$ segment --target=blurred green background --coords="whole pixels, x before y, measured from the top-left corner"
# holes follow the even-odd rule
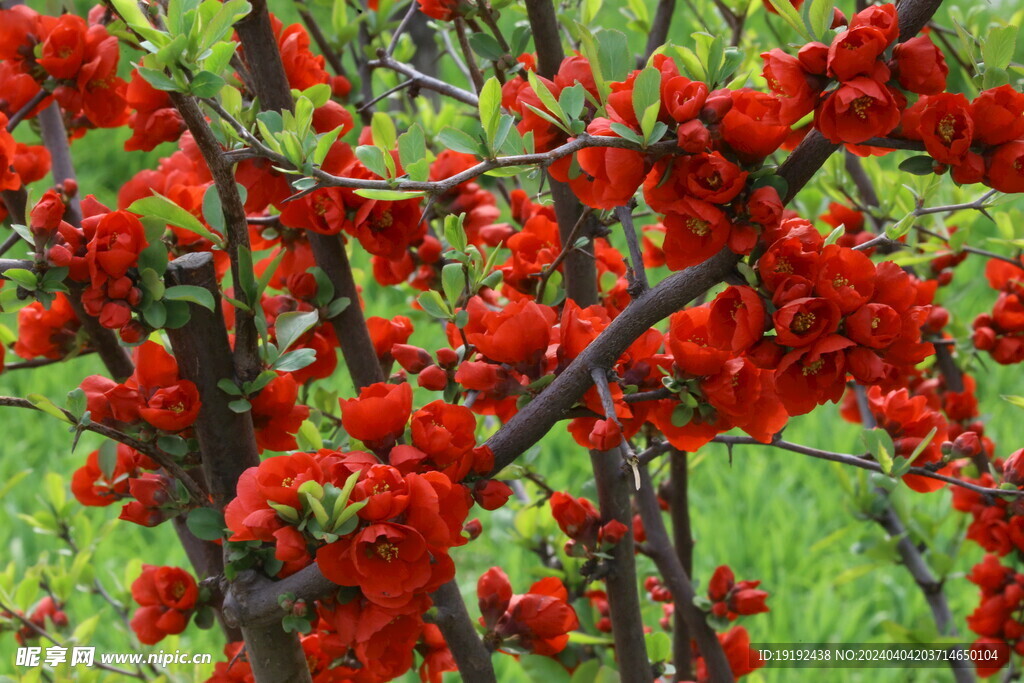
[[[846,486],[864,485],[864,477],[837,465],[763,447],[737,447],[730,456],[723,445],[711,445],[691,457],[691,501],[695,538],[695,578],[702,588],[716,565],[729,563],[738,579],[759,579],[770,594],[770,613],[742,619],[754,642],[889,642],[928,637],[935,627],[923,596],[896,558],[880,527],[856,518]],[[153,647],[139,647],[115,610],[91,590],[95,580],[132,612],[128,587],[144,563],[189,566],[169,523],[152,530],[116,520],[119,508],[81,508],[67,490],[71,475],[99,441],[86,434],[74,453],[65,426],[41,414],[10,409],[0,413],[0,515],[0,584],[26,610],[42,596],[41,579],[68,602],[69,635],[78,627],[81,641],[103,652],[135,651],[210,652],[219,660],[224,641],[218,632],[192,628]],[[553,534],[556,546],[563,542],[545,509],[538,516],[514,501],[494,514],[475,510],[485,525],[482,537],[452,553],[460,569],[459,579],[475,616],[475,579],[490,566],[502,565],[520,593],[545,572],[522,534]],[[926,554],[939,567],[949,567],[945,589],[963,641],[970,641],[964,620],[977,603],[977,588],[962,577],[984,554],[975,544],[961,542],[967,518],[951,509],[948,490],[922,496],[901,487],[893,497],[904,518],[942,557]],[[73,145],[81,189],[114,206],[120,183],[175,150],[170,144],[150,153],[122,152],[128,131],[93,131]],[[1021,369],[968,361],[977,381],[986,431],[1003,457],[1020,446],[1020,410],[999,399],[1001,394],[1020,394]],[[559,426],[525,457],[557,489],[594,497],[588,457]],[[937,300],[952,312],[951,333],[964,342],[974,315],[990,310],[995,297],[983,278],[984,260],[972,256],[958,270],[952,285],[941,289]],[[0,395],[42,393],[58,402],[87,375],[102,372],[97,359],[87,356],[62,365],[0,374]],[[444,342],[438,326],[409,306],[414,293],[406,288],[379,289],[366,275],[368,260],[354,253],[369,315],[409,315],[418,326],[411,342],[433,350]],[[843,452],[861,452],[860,427],[841,420],[836,406],[828,405],[790,423],[787,440]],[[762,669],[747,681],[924,681],[953,680],[943,669],[798,670]],[[927,181],[894,174],[900,155],[863,161],[892,217],[900,218],[913,204],[906,182],[922,191]],[[768,22],[758,6],[744,34],[745,67],[755,85],[760,81],[758,53],[793,37],[780,21]],[[814,219],[841,188],[853,192],[838,154],[795,204],[802,215]],[[631,31],[631,45],[639,52],[645,35],[637,30],[638,6],[653,10],[653,0],[586,3],[597,10],[593,24]],[[704,20],[712,31],[722,28],[711,0],[695,0],[695,12],[680,3],[670,37],[682,45]],[[1006,252],[1004,247],[984,243],[997,229],[979,214],[929,218],[972,230],[970,243]],[[984,193],[980,186],[959,189],[944,177],[926,190],[928,206],[971,200]],[[502,681],[536,681],[542,674],[499,655]],[[13,666],[16,643],[9,633],[0,637],[0,674],[23,675]],[[212,667],[176,667],[166,673],[174,681],[201,680]],[[979,35],[1000,9],[994,6],[972,13],[965,21]],[[4,290],[2,324],[14,331],[16,307],[8,285]],[[47,509],[60,510],[68,528],[55,530],[43,519],[31,519]],[[350,397],[352,383],[341,373],[322,385]],[[98,671],[77,669],[75,680],[113,680]],[[291,4],[273,1],[270,8],[287,19],[296,18]],[[647,623],[657,629],[661,605],[646,603]],[[1017,205],[1001,205],[1018,231],[1023,222]],[[399,129],[416,117],[412,109],[395,109]],[[518,6],[508,6],[502,24],[522,19]],[[74,555],[58,535],[65,532],[81,550]],[[312,3],[315,14],[327,18],[330,3]],[[374,81],[377,93],[393,82],[387,74]],[[969,91],[970,85],[958,75],[949,88]],[[640,558],[641,579],[652,571],[649,562]],[[939,21],[951,26],[946,8]],[[526,490],[535,497],[539,491],[527,482]],[[483,432],[495,428],[481,420]],[[38,8],[55,12],[56,5]]]

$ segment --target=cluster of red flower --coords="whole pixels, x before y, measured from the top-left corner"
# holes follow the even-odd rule
[[[954,181],[961,184],[982,182],[1002,192],[1024,191],[1024,174],[1019,161],[1024,155],[1024,95],[1008,85],[986,90],[969,102],[963,95],[945,92],[948,68],[942,53],[927,35],[910,38],[890,48],[900,35],[895,5],[871,6],[854,15],[848,23],[839,13],[833,27],[847,25],[847,30],[838,33],[828,46],[814,41],[803,46],[795,57],[778,48],[763,53],[765,81],[782,103],[782,123],[794,124],[813,110],[815,127],[832,142],[849,144],[858,154],[872,153],[883,154],[889,151],[883,140],[870,148],[855,146],[890,134],[921,142],[934,161],[934,172],[942,173],[951,168]],[[920,96],[909,106],[907,94]]]
[[[116,75],[120,54],[117,37],[108,33],[102,22],[107,11],[101,4],[90,11],[88,21],[74,14],[63,14],[57,17],[41,15],[23,4],[8,10],[0,10],[0,60],[3,60],[0,81],[3,82],[8,116],[19,110],[30,102],[42,88],[51,93],[64,111],[73,130],[94,127],[116,127],[124,124],[128,117],[125,98],[126,82]],[[51,98],[45,98],[30,113],[36,113],[50,104]]]
[[[168,635],[178,634],[184,630],[196,608],[199,597],[199,589],[193,577],[186,571],[177,567],[143,565],[143,571],[131,586],[132,599],[141,607],[135,611],[130,623],[132,629],[143,644],[154,645]]]
[[[991,287],[1000,293],[991,314],[978,314],[973,323],[973,343],[977,349],[988,352],[997,363],[1008,365],[1024,361],[1024,272],[1024,262],[1020,268],[1008,262],[993,259],[989,261],[986,267],[986,276]]]

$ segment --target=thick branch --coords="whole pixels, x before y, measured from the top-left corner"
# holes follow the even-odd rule
[[[651,25],[651,30],[649,34],[644,53],[639,63],[640,67],[644,65],[657,48],[666,42],[675,10],[676,0],[659,0]]]
[[[646,467],[640,467],[641,486],[635,495],[647,538],[648,553],[654,561],[673,597],[677,613],[681,613],[707,665],[709,674],[708,680],[714,683],[731,683],[734,679],[728,660],[715,633],[707,624],[704,613],[694,605],[695,592],[691,580],[674,551],[663,521],[652,481]]]
[[[220,146],[194,98],[188,95],[170,92],[171,101],[181,114],[199,149],[210,171],[222,208],[232,275],[235,292],[234,296],[248,305],[250,310],[235,306],[235,342],[233,354],[235,372],[242,381],[251,381],[262,371],[262,364],[258,351],[258,334],[252,307],[259,306],[258,302],[246,301],[246,295],[241,289],[242,278],[239,249],[250,250],[248,221],[235,179],[233,165],[224,157]]]
[[[432,595],[436,611],[433,621],[441,631],[456,661],[462,680],[484,683],[497,683],[491,660],[490,654],[474,627],[456,582],[454,579],[439,587]]]
[[[203,408],[194,426],[202,455],[203,469],[216,505],[221,508],[235,496],[236,483],[243,471],[260,463],[250,413],[235,413],[227,406],[232,398],[216,385],[223,379],[234,381],[232,355],[224,322],[212,255],[208,252],[198,252],[179,257],[170,263],[166,275],[167,285],[187,285],[203,287],[213,294],[215,306],[212,312],[197,304],[189,304],[190,316],[188,323],[177,329],[167,330],[182,377],[196,383]]]
[[[693,554],[694,543],[690,521],[688,493],[688,453],[673,448],[670,452],[669,506],[672,523],[673,544],[683,570],[687,576],[692,576]],[[693,679],[690,629],[682,610],[676,610],[674,614],[673,633],[673,660],[676,670],[675,681],[685,681]]]

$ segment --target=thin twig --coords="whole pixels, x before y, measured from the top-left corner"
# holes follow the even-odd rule
[[[92,421],[86,425],[82,425],[74,414],[67,410],[54,406],[73,424],[77,424],[77,428],[95,433],[123,444],[147,456],[156,462],[172,476],[181,481],[189,493],[192,501],[198,505],[206,505],[208,496],[204,490],[174,461],[173,457],[161,449],[152,444],[141,441],[120,431]],[[0,396],[0,407],[14,407],[41,411],[43,410],[26,399],[15,397]]]
[[[386,57],[391,57],[397,47],[400,37],[405,31],[415,15],[420,9],[419,3],[415,0],[411,0],[409,8],[396,29],[388,46],[385,51]]]
[[[629,281],[628,291],[633,299],[637,298],[649,290],[649,284],[632,216],[630,207],[620,206],[614,210],[622,226],[627,242],[630,256]]]

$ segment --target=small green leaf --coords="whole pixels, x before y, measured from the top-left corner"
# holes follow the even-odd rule
[[[888,238],[893,240],[897,240],[906,235],[911,230],[916,219],[915,213],[911,212],[897,222],[885,228],[885,233]]]
[[[244,399],[238,399],[233,401],[229,402],[228,406],[234,413],[242,414],[250,411],[252,406],[248,400]]]
[[[1015,50],[1018,29],[1016,25],[1008,24],[989,29],[981,43],[981,49],[986,73],[991,69],[1005,71],[1010,64]]]
[[[212,312],[215,310],[215,301],[212,293],[207,288],[191,285],[178,285],[166,288],[163,299],[173,301],[182,301],[192,303],[203,307]]]
[[[376,189],[356,189],[353,193],[359,196],[370,199],[375,199],[383,201],[399,201],[408,199],[417,198],[424,196],[425,192]]]
[[[27,400],[40,410],[68,424],[73,424],[72,420],[49,398],[41,394],[35,393],[31,393],[26,396]]]
[[[442,270],[442,284],[445,295],[450,305],[454,308],[458,303],[465,288],[465,267],[459,263],[447,263]]]
[[[430,315],[435,318],[444,319],[448,319],[451,315],[451,311],[443,299],[440,293],[435,290],[429,290],[420,294],[417,300],[422,308]]]
[[[38,279],[36,273],[27,269],[17,268],[12,268],[6,270],[2,273],[4,277],[16,283],[26,290],[33,291],[38,287]]]
[[[216,97],[225,84],[224,78],[205,70],[202,70],[195,74],[189,86],[190,92],[195,96],[202,99],[207,99]]]
[[[211,541],[222,539],[225,533],[225,521],[222,513],[212,508],[206,507],[192,509],[185,522],[193,535],[202,540]]]
[[[208,229],[192,214],[171,200],[157,193],[135,201],[127,209],[132,212],[143,215],[156,217],[171,225],[190,231],[207,239],[220,248],[224,247],[223,239]]]
[[[469,35],[468,42],[472,50],[481,57],[490,61],[498,61],[505,55],[496,39],[489,34],[481,32],[474,32]]]
[[[845,232],[845,225],[841,224],[831,231],[824,242],[825,246],[831,245],[836,243],[839,239]]]
[[[391,114],[384,112],[374,112],[371,122],[371,135],[374,145],[386,152],[395,149],[397,142],[397,133]]]
[[[316,361],[316,353],[315,349],[309,348],[302,348],[283,354],[274,362],[272,367],[276,370],[283,372],[292,372],[307,367]]]
[[[485,133],[488,146],[492,152],[499,146],[496,142],[497,133],[500,121],[501,107],[501,86],[496,77],[491,77],[484,85],[480,92],[478,105],[481,124]]]
[[[284,313],[278,316],[275,323],[275,328],[278,348],[283,355],[297,340],[318,323],[320,315],[315,311],[303,312],[293,311]]]
[[[437,138],[439,143],[445,147],[463,153],[474,155],[479,155],[481,151],[479,142],[463,131],[449,126],[441,130],[438,134]]]
[[[934,161],[930,156],[924,155],[916,155],[903,160],[898,167],[901,171],[915,175],[924,176],[929,175],[934,173]]]

